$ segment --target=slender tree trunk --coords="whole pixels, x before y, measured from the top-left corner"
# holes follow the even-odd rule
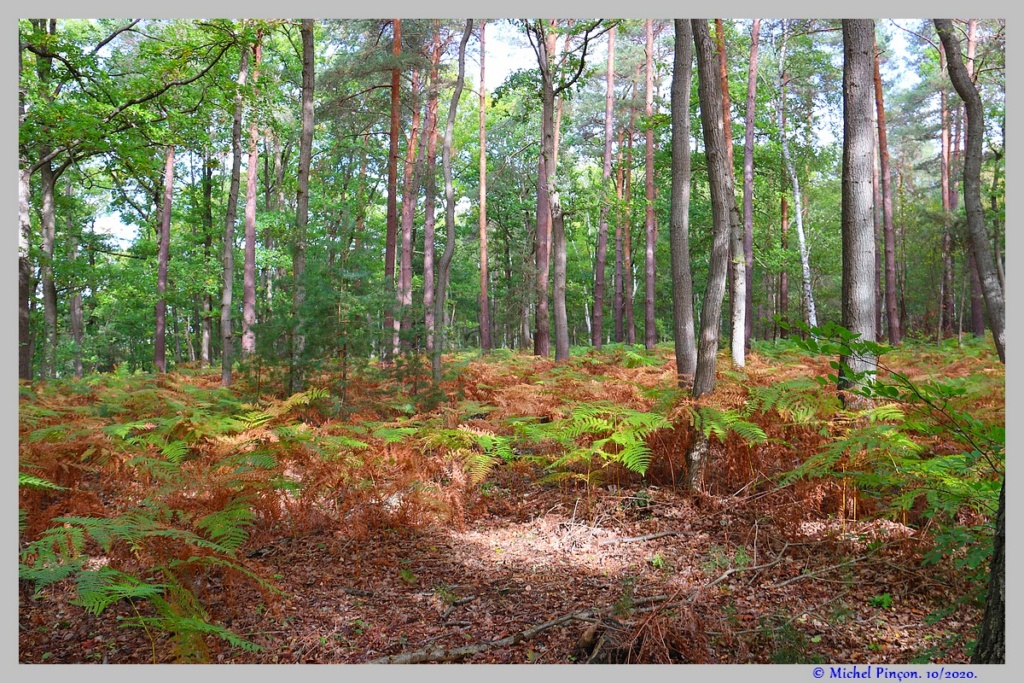
[[[873,224],[875,239],[875,298],[876,302],[875,313],[875,339],[881,339],[884,335],[882,323],[882,314],[884,300],[882,257],[884,250],[884,241],[882,211],[882,202],[879,173],[879,148],[878,139],[876,136],[873,147],[872,180],[873,208]]]
[[[947,65],[951,81],[965,104],[967,120],[966,148],[963,180],[968,232],[982,282],[989,319],[997,351],[1001,361],[1005,362],[1005,324],[1003,295],[991,254],[987,232],[984,223],[984,211],[981,201],[980,179],[982,146],[984,131],[984,115],[982,101],[963,63],[958,40],[953,32],[952,23],[946,19],[935,19],[935,25],[947,53]]]
[[[69,324],[73,345],[73,362],[74,374],[76,378],[82,378],[84,370],[83,365],[83,313],[82,288],[76,280],[72,285],[72,290],[69,301]],[[66,217],[66,237],[68,241],[68,260],[72,263],[77,260],[78,240],[75,232],[71,212],[72,186],[69,182],[66,187],[66,197],[68,201],[68,207]]]
[[[605,140],[602,173],[603,195],[600,213],[595,270],[593,321],[591,333],[592,345],[598,350],[602,348],[605,295],[605,275],[607,256],[608,219],[609,203],[607,195],[610,191],[614,102],[614,59],[616,30],[614,26],[609,32],[606,77],[605,115]]]
[[[30,336],[30,309],[32,270],[29,258],[31,230],[30,209],[30,182],[31,172],[23,161],[19,173],[19,317],[19,379],[28,381],[32,380],[32,362]]]
[[[157,372],[166,373],[166,296],[173,189],[175,149],[173,144],[167,147],[165,161],[163,206],[161,213],[161,223],[158,252],[158,265],[156,315],[154,353],[154,362]]]
[[[885,296],[888,342],[892,347],[901,343],[901,332],[899,323],[896,281],[895,235],[893,221],[893,208],[886,125],[882,82],[880,72],[880,59],[877,48],[877,43],[873,43],[873,74],[875,101],[877,110],[878,144],[880,155],[880,173],[883,208],[883,220],[885,251]]]
[[[401,19],[395,18],[393,22],[393,54],[394,64],[391,75],[391,100],[388,169],[387,174],[387,193],[384,277],[385,298],[384,325],[385,334],[394,332],[394,313],[393,306],[395,287],[395,274],[398,224],[399,220],[397,198],[399,147],[400,100],[401,70],[399,65],[401,54]],[[385,360],[389,360],[394,350],[386,345],[382,354]]]
[[[844,124],[842,186],[842,235],[843,251],[842,300],[842,322],[844,327],[864,341],[874,341],[875,320],[873,201],[871,183],[873,156],[872,110],[878,91],[872,89],[875,49],[873,20],[843,20],[844,65],[843,76]],[[846,366],[839,370],[839,389],[859,385],[858,373],[874,371],[875,359],[859,353],[840,357],[840,362]],[[880,143],[885,159],[884,120],[883,111],[879,107]],[[882,183],[884,196],[888,165],[883,161]],[[889,213],[891,219],[891,199]]]
[[[233,343],[232,334],[232,311],[234,264],[234,234],[240,178],[241,154],[241,123],[243,107],[242,89],[246,82],[249,60],[248,51],[243,49],[237,82],[232,130],[232,169],[226,211],[222,262],[223,266],[223,276],[221,310],[221,342],[222,386],[230,386],[232,382]]]
[[[486,109],[485,54],[485,34],[486,20],[482,20],[480,26],[480,74],[479,97],[479,138],[480,142],[479,163],[480,186],[479,205],[480,294],[479,303],[481,349],[485,353],[491,351],[492,345],[488,289],[488,250],[487,233],[486,128]]]
[[[977,261],[968,242],[967,255],[968,262],[967,268],[971,292],[971,319],[972,333],[977,337],[983,337],[985,328],[984,319],[985,315],[983,290],[980,277],[977,268]],[[974,60],[976,49],[976,37],[977,19],[969,19],[968,23],[967,72],[975,84],[977,79],[974,69]],[[1003,284],[1001,268],[1001,260],[997,250],[994,259],[1001,288]],[[998,163],[1000,155],[996,154],[996,160],[997,164],[993,176],[993,190],[997,187],[999,174],[998,169]],[[992,196],[993,214],[997,208],[995,198],[995,192]]]
[[[43,351],[42,376],[48,380],[56,376],[56,353],[58,341],[57,318],[57,296],[54,275],[54,260],[56,213],[54,196],[57,177],[53,170],[51,163],[47,162],[40,167],[41,190],[42,198],[41,205],[42,259],[40,267],[40,273],[43,295],[43,304],[45,339]]]
[[[422,157],[417,158],[417,142],[421,117],[419,101],[420,84],[418,71],[414,70],[412,74],[411,104],[413,113],[403,175],[403,191],[401,217],[401,253],[400,257],[397,306],[398,315],[394,322],[392,343],[393,353],[397,356],[401,348],[409,347],[409,340],[400,343],[400,330],[408,330],[412,327],[409,311],[412,305],[412,272],[413,220],[418,197],[419,177]]]
[[[655,249],[657,240],[654,203],[655,199],[654,184],[654,132],[651,120],[653,116],[654,74],[653,62],[654,38],[653,20],[646,19],[646,64],[645,113],[647,118],[645,148],[645,267],[645,349],[652,350],[657,342],[657,332],[655,318]]]
[[[292,311],[294,315],[289,382],[290,393],[302,391],[303,381],[302,365],[305,348],[305,316],[304,312],[305,292],[306,230],[308,222],[309,202],[309,181],[312,151],[314,116],[313,100],[315,87],[314,72],[315,68],[313,34],[314,23],[312,19],[302,19],[300,31],[302,43],[301,120],[297,181],[298,185],[296,199],[296,227],[292,245],[293,281]]]
[[[208,154],[204,152],[202,178],[203,203],[204,249],[204,261],[209,261],[213,237],[213,209],[212,204],[213,170],[212,162]],[[208,290],[202,294],[200,359],[204,368],[211,363],[211,347],[213,330],[212,309],[213,305],[212,295]]]
[[[1005,569],[1005,477],[1001,487],[996,520],[996,527],[990,564],[990,573],[984,614],[979,635],[971,660],[971,664],[1005,664],[1006,637],[1005,632],[1005,604],[1006,600]]]
[[[715,385],[715,370],[720,328],[721,310],[725,290],[730,228],[740,222],[735,203],[735,196],[728,164],[720,74],[716,72],[714,46],[710,36],[707,21],[695,19],[692,22],[699,75],[698,89],[711,195],[713,231],[708,282],[704,297],[693,392],[695,398],[711,393]]]
[[[427,148],[424,211],[424,231],[423,296],[425,331],[425,344],[428,355],[433,355],[435,335],[434,301],[435,277],[435,209],[436,175],[437,120],[438,98],[438,68],[441,54],[440,37],[440,20],[434,20],[434,29],[431,71],[431,87],[428,95],[427,118],[425,125],[429,132]]]
[[[536,298],[534,344],[534,354],[547,358],[550,354],[550,325],[548,300],[549,286],[550,262],[551,217],[545,180],[546,174],[544,159],[542,155],[538,162],[536,234],[535,246],[536,280],[535,284]]]
[[[743,250],[745,265],[745,282],[746,286],[744,342],[744,348],[749,351],[753,330],[753,169],[757,72],[760,23],[759,17],[752,20],[751,35],[751,44],[748,73],[748,86],[746,102],[743,183]]]
[[[623,251],[624,287],[624,299],[623,310],[626,342],[631,345],[636,344],[636,337],[634,307],[634,296],[635,292],[633,267],[631,210],[632,204],[632,172],[633,162],[632,147],[635,119],[635,109],[631,107],[630,124],[627,136],[624,187]]]
[[[789,326],[788,309],[789,300],[788,269],[784,263],[779,276],[779,311],[780,319],[783,324],[780,329],[780,337],[786,340],[789,336]],[[780,247],[784,252],[788,252],[788,238],[789,220],[787,199],[784,194],[781,199],[781,212]]]
[[[624,262],[623,207],[624,174],[623,159],[623,147],[624,131],[620,129],[618,143],[618,150],[616,162],[616,201],[615,258],[613,281],[614,294],[613,299],[613,309],[614,341],[621,344],[624,340]]]
[[[672,145],[672,174],[670,240],[673,292],[674,345],[679,387],[686,388],[695,370],[697,355],[694,334],[693,303],[693,287],[688,243],[691,163],[690,158],[690,101],[693,53],[693,36],[689,20],[675,19],[675,48],[671,91]]]
[[[256,112],[252,111],[250,125],[250,143],[247,178],[246,201],[244,212],[243,306],[241,347],[243,359],[255,353],[256,347],[255,325],[256,321],[256,266],[255,261],[256,239],[256,211],[258,176],[258,151],[259,133]],[[262,55],[262,32],[258,31],[253,50],[253,67],[252,82],[255,89],[258,78]]]

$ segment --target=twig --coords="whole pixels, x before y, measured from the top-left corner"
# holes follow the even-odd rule
[[[598,546],[623,543],[640,542],[668,536],[684,535],[692,532],[673,530],[675,531],[664,531],[640,536],[624,538],[606,539],[599,542]]]
[[[467,603],[471,602],[478,597],[474,595],[468,597],[459,599],[451,603],[451,604],[442,615],[441,620],[446,619],[457,607]]]
[[[866,559],[869,555],[864,555],[816,571],[802,574],[773,585],[771,588],[780,588],[799,580],[808,578],[812,578],[819,574],[853,564],[862,560]]]

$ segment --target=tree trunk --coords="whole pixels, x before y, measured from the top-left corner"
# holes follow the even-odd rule
[[[243,306],[241,347],[243,359],[251,355],[256,351],[256,339],[254,327],[256,323],[256,267],[255,260],[256,238],[256,211],[258,176],[258,147],[259,137],[257,115],[253,109],[250,124],[250,143],[247,178],[246,201],[244,212]],[[262,32],[258,30],[255,43],[252,48],[254,61],[253,66],[252,82],[255,89],[259,75],[259,71],[262,55]]]
[[[448,113],[442,151],[442,170],[444,175],[446,208],[445,218],[446,234],[446,244],[439,263],[434,305],[434,319],[444,325],[444,306],[446,291],[448,285],[451,262],[454,255],[456,234],[454,210],[455,206],[452,173],[452,148],[453,134],[458,102],[462,92],[464,83],[466,46],[472,32],[473,19],[467,19],[465,29],[459,46],[458,59],[458,74]],[[432,361],[432,376],[435,384],[441,381],[441,354],[443,347],[443,330],[438,330],[435,339]]]
[[[232,169],[226,211],[222,262],[223,272],[221,311],[221,342],[222,386],[230,386],[232,382],[233,343],[232,336],[232,311],[234,264],[234,234],[240,178],[241,154],[241,123],[243,106],[242,89],[246,82],[249,60],[248,51],[243,49],[237,82],[232,130]]]
[[[745,310],[744,347],[749,351],[751,343],[753,320],[753,204],[753,169],[756,93],[760,19],[754,18],[752,24],[745,120],[743,187],[743,250],[745,265],[745,281],[746,287]]]
[[[872,91],[874,54],[874,20],[843,20],[844,65],[843,72],[844,121],[841,219],[843,268],[842,277],[842,324],[849,331],[860,336],[861,341],[874,341],[875,322],[873,199],[871,183],[873,160],[872,104],[877,91]],[[875,360],[859,353],[840,357],[839,389],[853,387],[860,383],[858,373],[874,371]],[[883,193],[887,168],[886,163],[883,167]],[[884,154],[884,136],[880,141]],[[879,109],[880,122],[884,113]]]
[[[303,357],[305,349],[305,315],[303,310],[305,299],[305,288],[306,230],[308,222],[309,200],[309,181],[312,151],[314,116],[313,100],[315,87],[314,68],[313,19],[302,19],[300,31],[302,43],[301,122],[297,176],[296,225],[292,246],[293,280],[292,312],[294,316],[289,377],[289,392],[293,393],[303,390]]]
[[[693,37],[689,20],[675,19],[675,48],[671,91],[672,145],[672,173],[670,239],[673,292],[674,345],[679,387],[686,388],[695,370],[697,353],[694,339],[693,290],[688,239],[689,228],[690,178],[691,173],[690,150],[690,102],[693,50]]]
[[[605,275],[607,256],[608,221],[609,203],[607,195],[610,190],[614,99],[614,59],[616,30],[613,26],[609,31],[606,76],[605,117],[605,140],[602,173],[603,194],[600,214],[595,269],[593,321],[591,336],[592,345],[598,350],[602,349],[605,295]]]
[[[883,336],[882,314],[884,299],[882,257],[884,250],[884,241],[882,211],[882,200],[879,175],[879,149],[878,138],[875,137],[873,147],[872,180],[873,210],[872,214],[875,244],[875,299],[876,303],[875,312],[875,338],[880,340]]]
[[[394,312],[393,305],[395,289],[395,274],[398,224],[399,220],[397,198],[399,143],[401,69],[399,65],[401,54],[401,19],[395,18],[393,22],[393,43],[392,50],[394,64],[391,75],[391,99],[387,188],[386,227],[384,277],[385,300],[384,323],[385,335],[394,333]],[[382,354],[385,360],[389,360],[394,350],[385,343]]]
[[[203,242],[205,263],[209,261],[213,235],[213,216],[212,199],[213,177],[213,165],[207,151],[203,158],[202,182],[203,202],[203,221],[204,237]],[[204,368],[211,364],[211,348],[213,328],[212,311],[212,294],[206,290],[202,295],[200,360]]]
[[[889,345],[895,346],[901,343],[896,285],[895,235],[893,221],[893,208],[885,113],[882,83],[880,72],[880,59],[877,48],[877,44],[873,42],[873,73],[875,100],[877,110],[878,144],[880,155],[880,174],[883,209],[883,222],[885,253],[885,299],[888,341]]]
[[[655,199],[654,184],[654,133],[652,119],[654,111],[653,104],[654,71],[653,66],[654,32],[652,19],[646,19],[646,66],[645,111],[646,116],[645,165],[645,294],[644,304],[645,310],[645,349],[652,350],[657,342],[657,332],[655,318],[655,251],[657,235],[656,231],[654,203]]]
[[[419,178],[422,156],[417,157],[417,141],[421,117],[419,101],[420,84],[418,71],[413,69],[411,95],[412,119],[410,132],[407,143],[407,150],[403,176],[403,189],[401,219],[401,251],[399,269],[397,304],[398,314],[394,322],[392,345],[393,353],[397,356],[401,348],[408,348],[409,340],[400,341],[400,330],[409,330],[411,326],[409,311],[412,305],[412,274],[413,220],[418,196]]]
[[[41,208],[42,255],[40,273],[43,295],[43,306],[45,337],[40,375],[46,380],[56,376],[57,324],[57,296],[54,275],[54,255],[56,214],[54,193],[57,178],[49,161],[40,167],[41,190],[42,195]]]
[[[534,347],[534,354],[547,358],[550,354],[550,327],[548,297],[549,291],[551,220],[551,216],[546,187],[546,174],[544,158],[542,154],[538,162],[536,233],[535,246],[536,281],[535,285],[536,297]]]
[[[948,71],[952,82],[966,107],[967,129],[963,184],[967,218],[968,235],[974,252],[985,296],[990,326],[1000,360],[1005,363],[1005,339],[1003,295],[993,262],[984,221],[984,211],[981,200],[980,170],[984,127],[984,116],[982,100],[963,63],[958,40],[954,34],[950,20],[937,18],[934,23],[946,50]]]
[[[424,307],[425,343],[427,353],[432,356],[434,347],[435,331],[434,302],[435,274],[435,209],[436,175],[437,120],[438,98],[438,68],[441,54],[440,35],[440,20],[434,20],[434,29],[431,71],[431,86],[428,94],[427,117],[425,124],[428,131],[426,165],[424,213],[423,303]]]
[[[28,381],[32,380],[32,362],[30,338],[30,309],[32,269],[29,258],[31,230],[30,211],[30,182],[31,172],[23,163],[19,171],[19,314],[19,379]]]
[[[784,339],[789,338],[789,330],[788,305],[789,301],[788,270],[784,263],[779,276],[779,312],[781,324],[780,331],[780,337]],[[784,252],[788,252],[788,238],[789,220],[787,199],[784,194],[781,199],[780,214],[781,212],[780,247]]]
[[[486,20],[482,20],[480,26],[480,74],[479,97],[479,139],[480,143],[479,160],[480,189],[479,196],[479,244],[480,266],[479,280],[480,284],[479,310],[481,347],[484,354],[492,349],[488,288],[488,252],[487,233],[486,130],[486,106],[485,57],[485,34]]]
[[[635,293],[633,268],[631,215],[632,199],[632,174],[633,162],[632,147],[635,119],[635,109],[631,106],[630,119],[626,144],[624,188],[623,253],[624,302],[623,311],[626,343],[632,345],[636,343],[636,337],[634,307],[634,297]]]
[[[71,286],[71,293],[69,301],[69,324],[73,345],[73,362],[74,374],[76,378],[82,378],[84,373],[83,362],[83,311],[82,288],[76,277]],[[66,237],[68,241],[68,259],[72,264],[77,260],[78,242],[77,236],[73,228],[73,222],[71,213],[72,201],[72,187],[70,183],[66,187],[65,195],[68,201],[68,206],[66,216]]]
[[[624,274],[623,192],[624,188],[623,147],[624,131],[620,129],[618,143],[618,150],[616,162],[616,201],[615,258],[613,281],[613,311],[614,339],[615,343],[622,343],[624,339]]]
[[[1005,480],[1004,477],[1000,494],[997,514],[996,527],[990,564],[990,574],[984,614],[979,635],[971,660],[971,664],[1004,664],[1006,639],[1005,632]]]
[[[701,327],[693,389],[695,399],[713,391],[715,384],[715,370],[720,328],[722,302],[724,298],[730,229],[739,224],[731,173],[729,171],[722,105],[721,80],[715,69],[715,55],[706,20],[693,19],[692,24],[699,72],[698,88],[711,194],[713,230],[708,282],[705,292],[701,318]]]
[[[166,302],[165,297],[167,286],[167,277],[173,192],[175,148],[173,144],[167,147],[165,161],[163,207],[161,213],[161,223],[158,252],[158,267],[155,335],[154,352],[154,364],[158,373],[166,373]]]

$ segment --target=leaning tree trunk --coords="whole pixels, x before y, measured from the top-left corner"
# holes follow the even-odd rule
[[[607,255],[608,221],[609,203],[607,194],[610,190],[614,102],[614,57],[616,28],[612,27],[609,32],[607,63],[604,130],[605,134],[602,179],[603,195],[600,213],[595,269],[594,302],[592,334],[592,344],[598,350],[602,348],[605,295],[605,275]]]
[[[885,301],[888,337],[888,343],[893,346],[901,343],[901,333],[899,323],[896,283],[895,233],[893,221],[893,207],[886,122],[880,67],[880,60],[876,44],[873,44],[873,74],[875,101],[877,110],[878,144],[880,159],[880,180],[882,199],[885,259]]]
[[[694,338],[693,289],[688,242],[691,162],[690,157],[690,102],[693,50],[692,30],[688,20],[675,19],[675,49],[671,93],[672,145],[672,173],[670,239],[673,303],[674,342],[678,381],[681,388],[686,387],[695,370],[697,353]]]
[[[166,373],[166,306],[167,272],[168,266],[174,170],[175,149],[173,144],[167,146],[165,162],[163,208],[161,214],[161,223],[158,253],[158,265],[156,315],[154,354],[154,362],[157,372]]]
[[[751,44],[748,75],[748,86],[746,102],[743,179],[743,250],[745,266],[745,281],[746,285],[744,339],[744,348],[749,350],[751,344],[753,316],[753,167],[757,74],[760,19],[754,18],[751,29]]]
[[[255,353],[256,347],[255,325],[256,321],[256,265],[255,261],[256,241],[256,220],[258,152],[259,133],[256,112],[253,110],[250,123],[250,144],[247,179],[246,200],[244,211],[244,252],[243,275],[243,306],[241,347],[243,359]],[[257,32],[256,42],[252,47],[254,58],[252,81],[255,88],[258,79],[262,53],[262,32]]]
[[[458,102],[462,92],[464,83],[466,46],[472,31],[473,19],[467,19],[465,29],[459,46],[458,59],[458,73],[449,109],[444,136],[442,154],[442,169],[444,177],[446,209],[445,216],[446,238],[445,248],[438,265],[437,285],[434,300],[434,311],[435,321],[442,326],[435,335],[434,348],[432,358],[432,376],[435,384],[441,381],[441,354],[443,347],[444,305],[451,264],[455,248],[455,215],[454,187],[452,176],[452,146],[454,126]]]
[[[872,112],[875,94],[873,88],[874,20],[843,20],[844,65],[843,70],[844,131],[843,146],[841,227],[842,233],[842,325],[864,341],[875,341],[874,235],[872,177],[874,145],[872,126]],[[860,374],[873,371],[875,365],[873,357],[856,353],[840,357],[839,389],[849,388],[860,384]]]
[[[309,180],[312,151],[314,116],[313,98],[315,85],[314,68],[313,19],[302,19],[301,24],[302,56],[300,138],[297,177],[296,219],[292,250],[293,272],[293,295],[292,300],[293,326],[289,380],[290,393],[301,391],[303,383],[302,363],[305,347],[304,325],[306,240],[309,206]]]
[[[969,240],[975,256],[988,310],[989,324],[1000,360],[1005,363],[1005,326],[1003,293],[994,266],[984,220],[984,211],[981,199],[981,161],[984,130],[984,113],[981,98],[968,73],[962,59],[959,42],[954,33],[951,21],[947,19],[935,19],[935,25],[945,49],[950,79],[966,107],[967,129],[963,182]]]
[[[990,574],[984,614],[978,639],[971,660],[972,664],[1005,664],[1005,505],[1005,477],[1000,494],[997,515],[996,528],[990,565]]]
[[[693,391],[695,399],[712,392],[715,385],[715,371],[720,329],[720,317],[725,288],[731,226],[738,224],[739,220],[728,163],[724,127],[720,77],[715,68],[715,52],[706,20],[693,19],[692,23],[699,73],[698,88],[710,186],[712,209],[712,246],[707,287],[705,293],[701,317],[701,327]]]
[[[230,386],[232,382],[233,343],[232,334],[232,311],[234,268],[234,233],[237,210],[237,203],[240,181],[241,151],[241,124],[243,105],[242,91],[246,81],[248,69],[248,51],[243,49],[237,82],[232,129],[232,167],[226,211],[222,261],[223,265],[221,313],[221,340],[222,386]]]

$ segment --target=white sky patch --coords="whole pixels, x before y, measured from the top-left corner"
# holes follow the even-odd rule
[[[93,229],[95,233],[110,236],[117,240],[119,244],[122,248],[129,246],[136,238],[138,234],[138,229],[134,226],[130,226],[123,223],[118,212],[108,213],[97,217],[94,224]]]

